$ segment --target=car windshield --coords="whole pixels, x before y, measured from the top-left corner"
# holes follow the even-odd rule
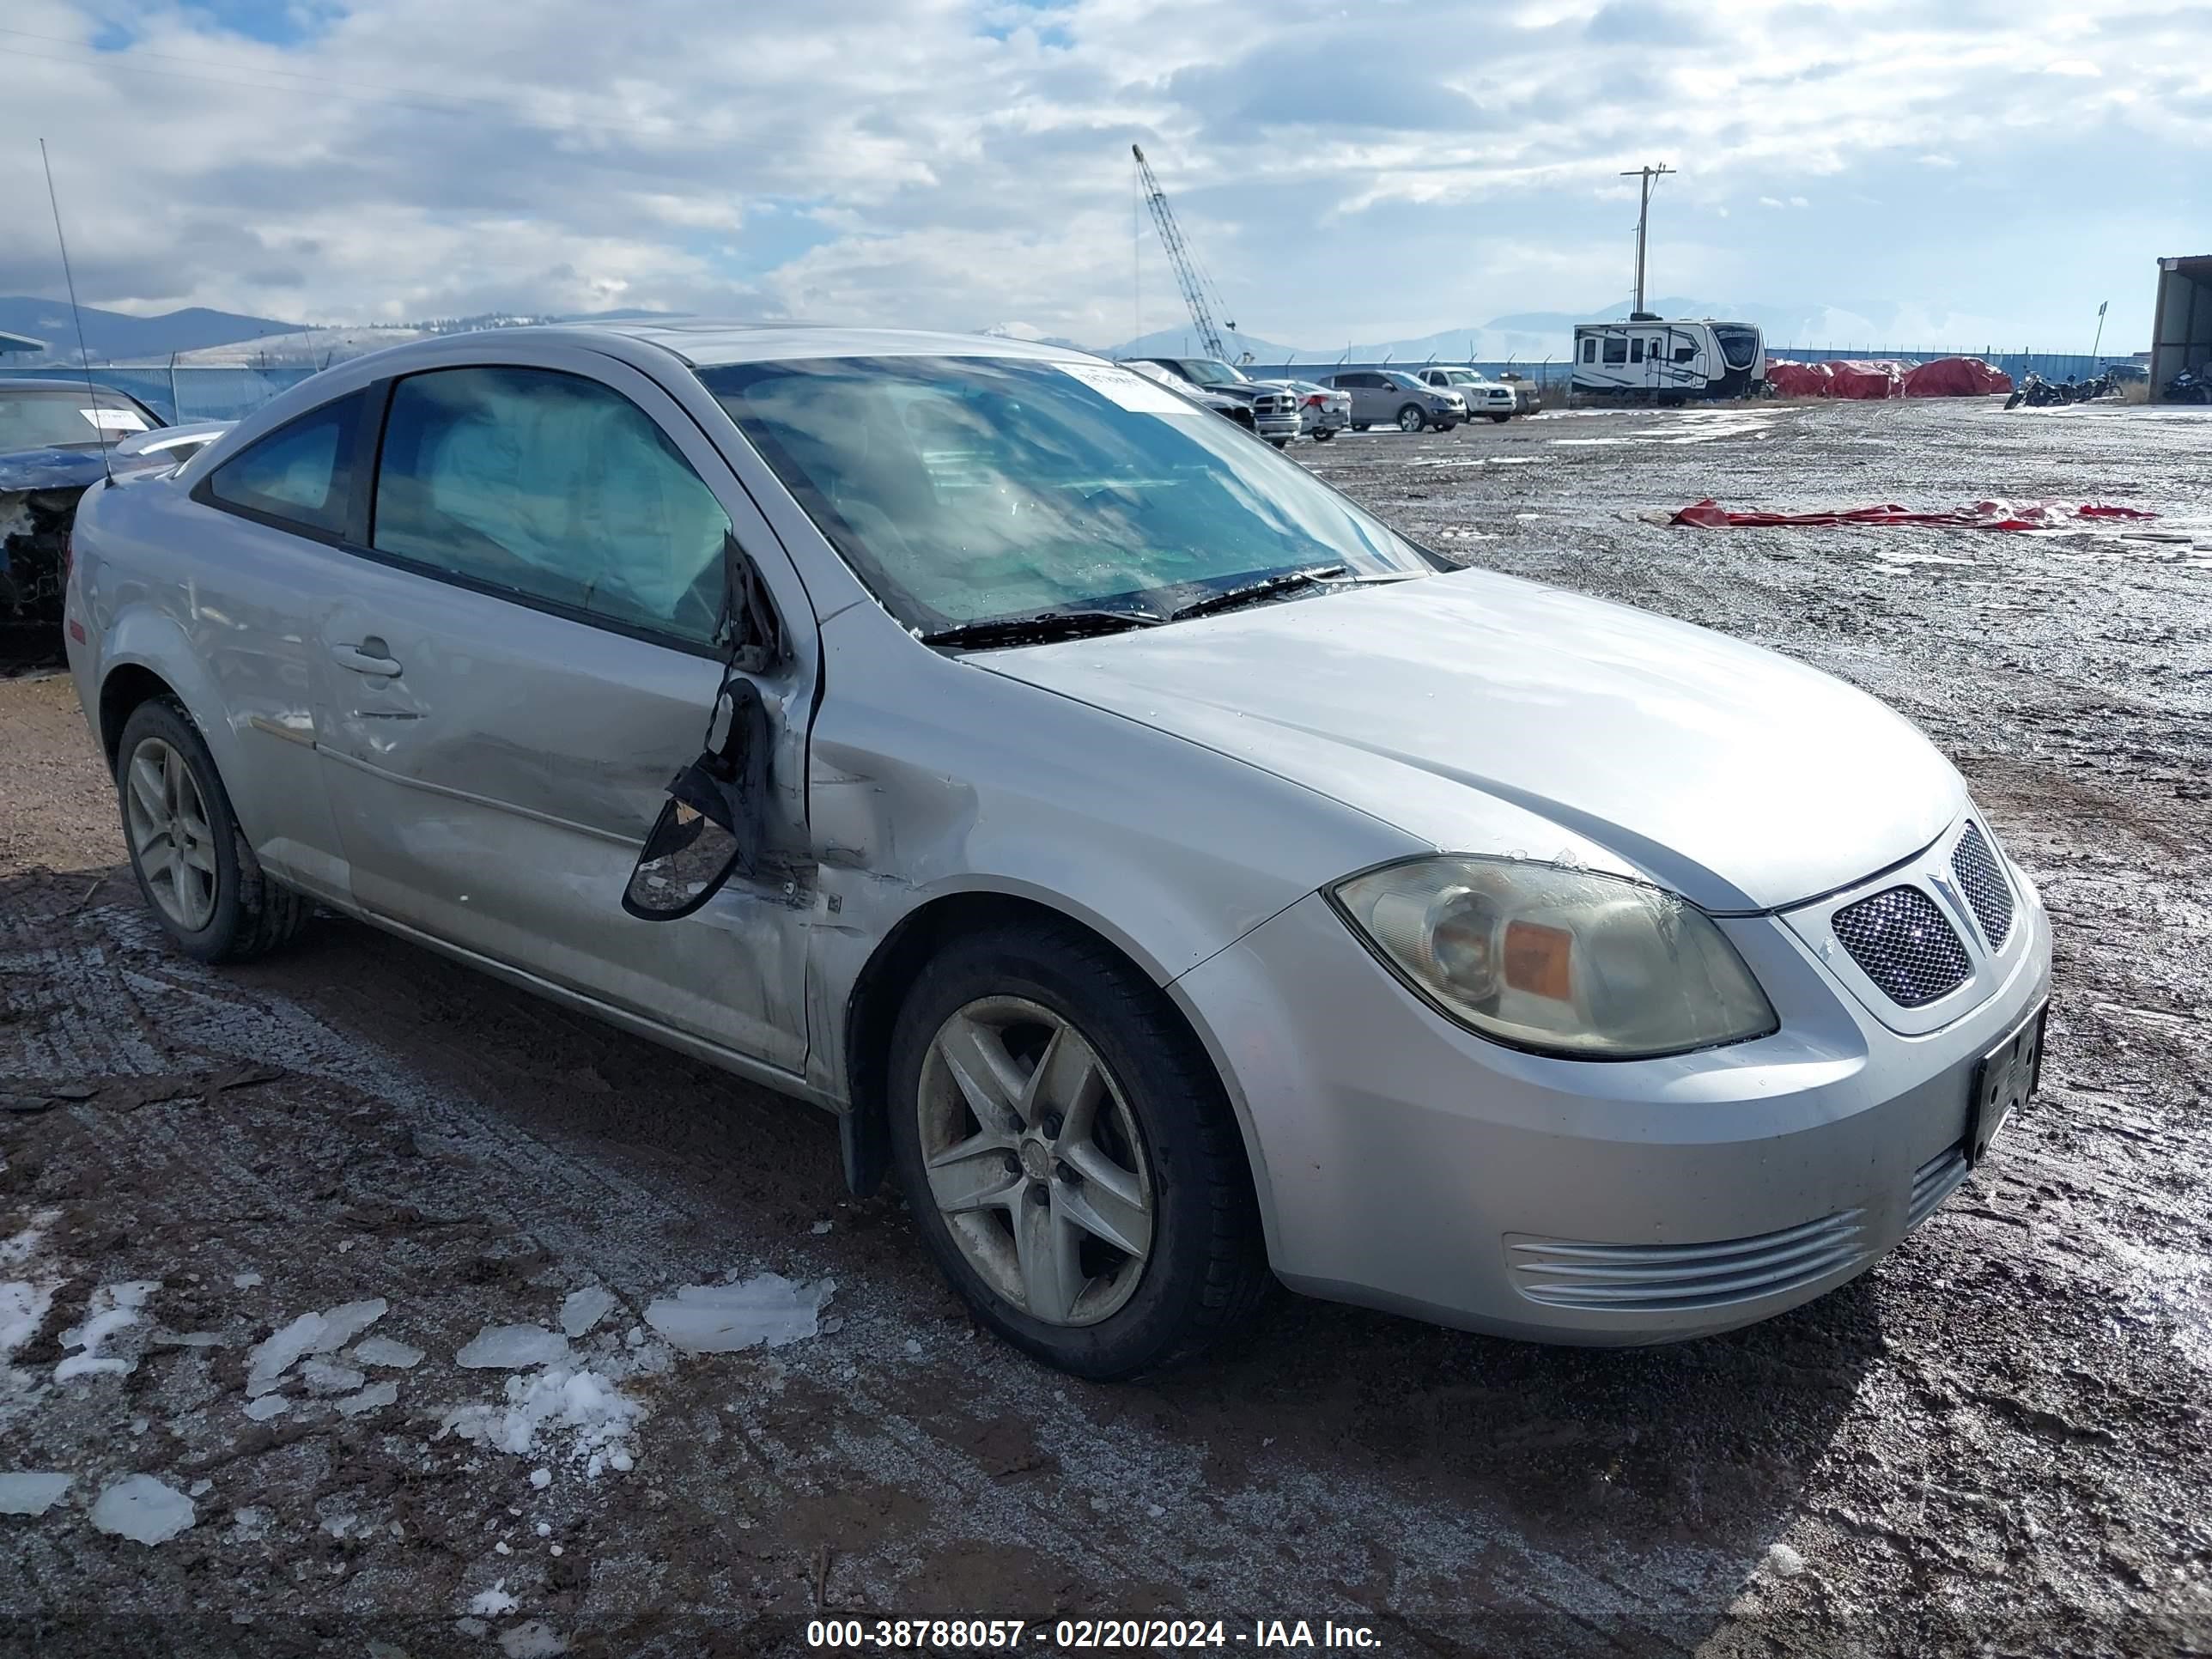
[[[1382,378],[1392,385],[1403,389],[1424,390],[1424,384],[1410,374],[1396,371],[1383,371]]]
[[[114,442],[160,424],[131,401],[109,391],[94,394],[82,386],[73,390],[60,382],[51,389],[0,389],[0,453],[49,447],[88,448]]]
[[[1234,424],[1112,364],[1025,359],[894,357],[748,363],[700,370],[702,381],[846,561],[902,623],[928,633],[965,623],[1108,609],[1163,615],[1206,594],[1283,573],[1340,566],[1347,577],[1426,573],[1437,568],[1410,543]]]
[[[1193,358],[1178,360],[1182,372],[1194,380],[1212,384],[1243,382],[1249,378],[1238,368],[1221,360]]]

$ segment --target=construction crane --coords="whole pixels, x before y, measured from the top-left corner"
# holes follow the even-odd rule
[[[1190,252],[1162,189],[1139,145],[1131,145],[1141,189],[1198,333],[1211,357],[1230,362],[1230,354],[1213,320],[1206,290],[1212,285]],[[1232,333],[1237,326],[1232,319],[1226,325]]]

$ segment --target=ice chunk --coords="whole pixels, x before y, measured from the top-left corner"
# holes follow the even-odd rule
[[[277,1387],[284,1372],[297,1360],[308,1352],[323,1328],[322,1316],[313,1312],[301,1315],[249,1352],[246,1392],[251,1397],[264,1394]]]
[[[276,1388],[286,1370],[305,1356],[330,1354],[352,1341],[388,1310],[388,1303],[381,1297],[342,1304],[324,1312],[302,1314],[249,1352],[246,1390],[249,1395],[259,1395]]]
[[[1803,1571],[1806,1565],[1801,1554],[1787,1544],[1778,1542],[1770,1547],[1765,1559],[1765,1564],[1770,1572],[1778,1577],[1785,1578],[1794,1577]]]
[[[467,1604],[470,1613],[484,1618],[500,1617],[514,1611],[519,1606],[518,1599],[505,1591],[503,1578],[495,1582],[492,1587],[477,1594]]]
[[[833,1222],[826,1219],[814,1223],[811,1231],[815,1236],[826,1236],[833,1231]]]
[[[516,1370],[567,1360],[570,1353],[564,1337],[537,1325],[512,1325],[484,1328],[456,1355],[456,1363],[464,1368]]]
[[[197,1481],[188,1489],[187,1495],[196,1499],[204,1495],[213,1489],[213,1480],[204,1478]]]
[[[246,1415],[256,1421],[265,1421],[288,1412],[291,1407],[291,1401],[281,1395],[273,1394],[266,1394],[251,1400],[244,1408]]]
[[[676,1347],[691,1352],[728,1352],[755,1346],[779,1346],[816,1335],[821,1310],[835,1291],[834,1279],[803,1284],[772,1273],[731,1285],[684,1286],[672,1297],[655,1300],[646,1309],[646,1322]]]
[[[508,1628],[501,1634],[498,1644],[508,1659],[549,1659],[568,1652],[569,1643],[543,1620],[530,1620]]]
[[[530,1478],[532,1486],[537,1489],[543,1490],[550,1486],[552,1477],[550,1468],[541,1468],[532,1472]]]
[[[197,1508],[188,1497],[155,1477],[141,1474],[130,1475],[105,1489],[93,1504],[89,1517],[94,1528],[148,1545],[158,1545],[194,1525]]]
[[[22,1471],[0,1474],[0,1515],[39,1516],[61,1498],[71,1484],[72,1477],[64,1473]]]
[[[599,1286],[591,1286],[571,1293],[564,1299],[561,1313],[561,1323],[563,1333],[570,1340],[579,1339],[589,1333],[616,1305],[616,1300],[611,1292]]]
[[[349,1417],[380,1409],[395,1404],[398,1399],[398,1390],[395,1383],[387,1381],[373,1384],[356,1394],[337,1400],[335,1403],[337,1410],[343,1414]]]
[[[301,1366],[301,1376],[310,1392],[318,1395],[342,1394],[361,1388],[366,1379],[362,1371],[311,1358]]]
[[[210,1348],[228,1346],[228,1340],[221,1332],[195,1331],[182,1333],[163,1333],[151,1339],[155,1346],[191,1348]]]
[[[307,1352],[317,1355],[333,1352],[356,1339],[388,1310],[388,1301],[380,1297],[345,1304],[321,1314],[321,1328]]]
[[[362,1341],[354,1347],[349,1356],[356,1363],[373,1366],[401,1369],[412,1369],[425,1357],[423,1350],[385,1337],[374,1337]]]
[[[63,1332],[59,1339],[62,1347],[80,1347],[83,1352],[64,1358],[55,1367],[54,1382],[62,1382],[79,1376],[99,1374],[127,1375],[136,1368],[136,1359],[101,1355],[100,1346],[115,1333],[137,1322],[140,1311],[152,1291],[159,1288],[159,1281],[130,1281],[97,1287],[93,1292],[84,1324]]]
[[[569,1442],[572,1455],[587,1462],[587,1474],[596,1476],[611,1453],[629,1458],[626,1438],[645,1407],[623,1394],[613,1380],[598,1372],[554,1366],[529,1377],[512,1376],[506,1382],[506,1403],[465,1406],[447,1413],[441,1429],[520,1458],[553,1449],[563,1437]],[[532,1475],[533,1484],[542,1487],[551,1481],[550,1469],[540,1469]]]
[[[232,1283],[236,1289],[244,1290],[259,1286],[263,1282],[262,1275],[256,1272],[248,1271],[233,1275]]]

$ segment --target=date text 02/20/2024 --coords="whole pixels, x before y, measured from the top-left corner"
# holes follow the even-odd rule
[[[810,1620],[806,1634],[809,1647],[868,1650],[1013,1650],[1050,1643],[1052,1650],[1066,1651],[1243,1648],[1256,1650],[1380,1650],[1380,1642],[1370,1626],[1299,1620],[1258,1620],[1248,1630],[1231,1628],[1224,1620],[1061,1620],[1050,1624],[1016,1620],[867,1620],[849,1618]]]

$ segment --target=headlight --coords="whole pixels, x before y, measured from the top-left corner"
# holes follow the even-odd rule
[[[1582,1058],[1624,1059],[1677,1053],[1769,1035],[1779,1026],[1771,1006],[1733,947],[1709,917],[1683,900],[1646,884],[1556,865],[1492,857],[1441,856],[1386,867],[1346,879],[1328,890],[1330,899],[1381,957],[1438,1009],[1479,1034],[1520,1048]]]

